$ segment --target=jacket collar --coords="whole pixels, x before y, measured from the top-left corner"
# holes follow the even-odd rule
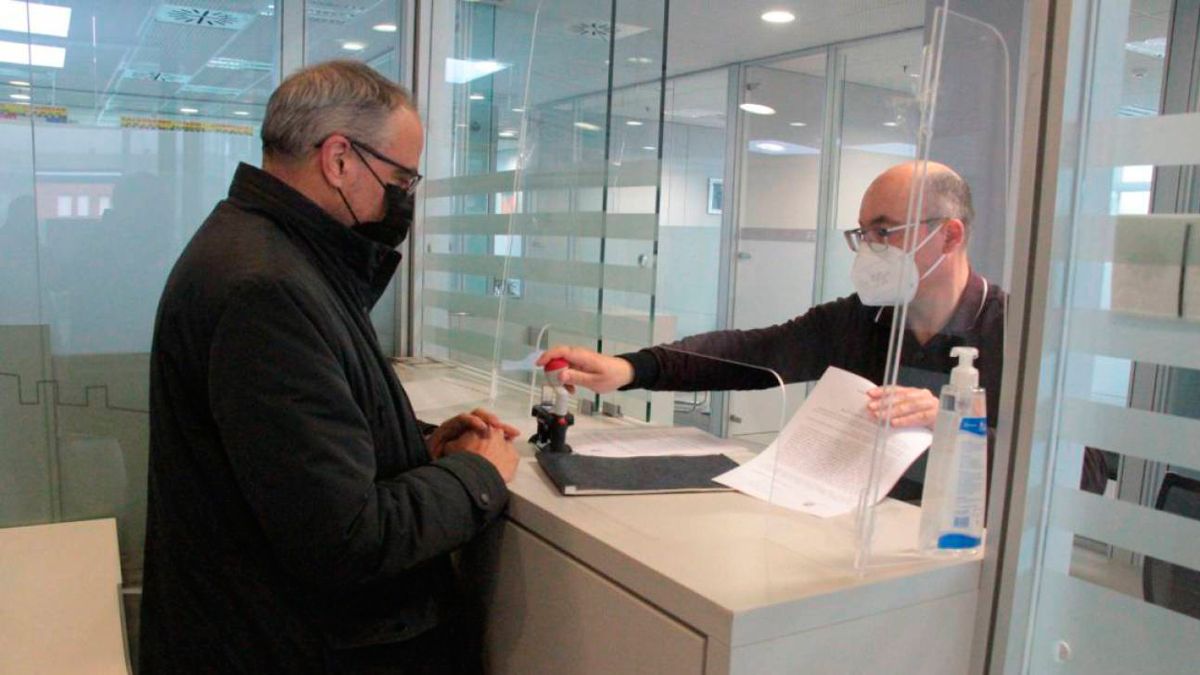
[[[281,228],[289,238],[300,240],[310,248],[324,271],[349,281],[364,306],[368,309],[376,303],[390,282],[401,259],[399,252],[361,236],[335,219],[309,199],[286,183],[259,168],[240,162],[229,191],[229,200],[238,207],[264,215]]]

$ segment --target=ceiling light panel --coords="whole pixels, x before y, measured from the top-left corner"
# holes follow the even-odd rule
[[[34,66],[60,69],[64,67],[66,49],[62,47],[55,47],[46,45],[22,43],[7,41],[0,41],[0,62],[28,66]]]
[[[510,64],[489,60],[470,60],[446,58],[445,81],[454,84],[466,83],[485,76],[490,75],[510,67]]]
[[[0,30],[64,38],[68,36],[72,8],[35,3],[31,3],[9,0],[0,0]]]

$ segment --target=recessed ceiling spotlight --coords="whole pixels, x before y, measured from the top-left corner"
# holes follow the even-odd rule
[[[31,97],[26,94],[13,93],[15,94],[10,94],[10,98],[15,100],[22,101],[29,101]]]
[[[793,13],[785,10],[774,10],[763,13],[760,18],[765,22],[777,24],[786,24],[794,21],[796,17]]]
[[[396,24],[388,23],[381,23],[373,26],[372,29],[378,32],[391,33],[397,32],[398,28]]]
[[[653,63],[653,59],[648,57],[640,56],[632,56],[627,58],[627,62],[637,64],[648,64]]]
[[[181,113],[186,114],[195,114],[199,112],[199,110],[195,108],[189,107],[182,107],[177,110]]]
[[[19,80],[11,80],[7,82],[10,85],[20,87],[30,87],[31,83],[27,81]]]
[[[599,131],[603,128],[598,125],[586,122],[575,122],[574,126],[582,130],[592,132]]]
[[[351,51],[361,51],[365,49],[367,45],[365,43],[357,41],[344,41],[341,46],[344,50]]]
[[[776,112],[774,108],[762,104],[750,103],[744,103],[739,105],[740,109],[748,113],[760,115],[774,115]]]
[[[235,110],[237,111],[233,111],[233,114],[237,116],[248,116],[251,114],[247,111],[241,110]]]
[[[643,126],[644,122],[637,120],[628,120],[624,123],[628,126]]]
[[[485,95],[481,93],[473,93],[468,96],[469,100],[479,101],[481,100],[485,100]]]
[[[789,126],[796,127],[806,127],[808,123],[800,121],[799,121],[789,122]]]
[[[883,126],[888,127],[896,127],[900,124],[899,123],[895,121],[887,121],[882,123]]]

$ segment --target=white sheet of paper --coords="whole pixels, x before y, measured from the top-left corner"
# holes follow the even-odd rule
[[[879,424],[867,413],[867,391],[875,386],[872,382],[846,371],[830,367],[800,408],[771,445],[753,460],[713,480],[750,495],[789,508],[824,517],[844,514],[856,508],[861,493],[866,487]],[[931,443],[932,435],[926,428],[892,429],[880,466],[879,489],[876,500],[886,495],[907,469]]]
[[[471,403],[476,403],[488,399],[488,393],[484,390],[476,390],[447,378],[408,381],[403,384],[404,389],[408,396],[413,408],[417,412],[453,407],[463,407]]]
[[[692,427],[653,427],[600,430],[578,430],[568,435],[568,442],[576,454],[609,457],[658,456],[667,455],[708,455],[743,450],[741,446],[729,442]]]

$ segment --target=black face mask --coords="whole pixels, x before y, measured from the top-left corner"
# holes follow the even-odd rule
[[[413,219],[415,196],[404,188],[397,185],[384,183],[361,155],[355,147],[356,153],[384,190],[385,212],[380,220],[363,222],[358,219],[348,201],[340,189],[337,190],[355,222],[354,231],[361,236],[391,248],[396,248],[404,241],[411,227]]]

